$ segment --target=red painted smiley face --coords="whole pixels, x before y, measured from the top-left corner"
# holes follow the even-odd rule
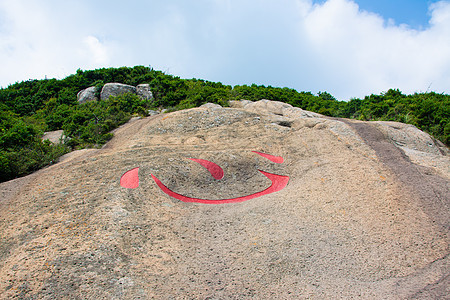
[[[271,185],[267,188],[261,191],[244,196],[226,199],[211,200],[209,199],[203,199],[186,196],[178,193],[170,189],[155,176],[151,174],[152,178],[160,189],[166,194],[181,201],[208,204],[218,204],[242,202],[265,195],[280,191],[286,187],[290,177],[270,173],[260,170],[259,171],[271,181]],[[128,171],[120,178],[120,185],[125,188],[133,189],[139,187],[139,167]],[[189,158],[191,160],[198,163],[209,171],[215,180],[221,180],[224,176],[224,171],[220,166],[208,160]],[[275,156],[268,154],[255,151],[251,151],[269,160],[274,163],[281,164],[285,160],[280,156]]]

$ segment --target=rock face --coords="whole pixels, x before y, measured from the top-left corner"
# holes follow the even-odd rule
[[[49,299],[70,298],[147,299],[208,299],[306,299],[313,298],[336,299],[444,299],[449,295],[450,161],[447,148],[414,127],[393,122],[366,122],[329,118],[281,103],[266,100],[255,102],[234,102],[231,109],[212,105],[139,119],[116,129],[114,138],[101,149],[69,153],[58,163],[29,176],[0,184],[0,298]],[[211,201],[236,200],[223,204],[202,204],[197,199]],[[277,180],[287,177],[287,186]],[[218,176],[220,168],[224,177]]]
[[[42,138],[42,140],[48,140],[52,143],[57,144],[62,142],[65,138],[63,130],[56,130],[58,131],[45,132]]]
[[[98,100],[97,96],[98,88],[94,86],[93,86],[80,91],[77,95],[77,99],[80,104],[82,104],[91,101]]]
[[[142,98],[143,99],[148,100],[153,99],[153,95],[150,89],[150,85],[148,84],[139,84],[136,88],[136,94]]]
[[[153,99],[153,95],[150,89],[150,84],[141,84],[136,87],[124,84],[118,83],[106,83],[103,87],[100,93],[100,99],[105,100],[112,96],[118,96],[123,94],[128,93],[136,94],[143,99],[148,100]],[[80,104],[90,101],[99,100],[96,96],[98,92],[98,88],[94,86],[85,89],[81,91],[77,94],[77,99]]]
[[[100,96],[100,100],[105,100],[109,98],[111,96],[118,96],[123,94],[128,93],[136,94],[136,87],[131,86],[129,85],[118,83],[108,83],[103,86]]]

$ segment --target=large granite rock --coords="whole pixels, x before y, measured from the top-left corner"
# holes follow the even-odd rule
[[[0,299],[79,299],[151,299],[449,299],[450,158],[446,149],[427,135],[410,126],[392,122],[366,122],[321,116],[278,102],[264,100],[256,102],[232,102],[234,108],[223,108],[209,103],[203,107],[135,119],[114,131],[114,137],[101,149],[75,151],[63,157],[60,162],[28,176],[0,184]],[[235,202],[217,204],[185,202],[188,198],[212,202],[230,200]],[[213,177],[219,167],[224,173],[223,178]],[[279,179],[290,177],[285,187]]]
[[[143,99],[148,100],[153,99],[153,95],[150,89],[150,85],[148,84],[140,84],[136,87],[136,91],[137,95]]]
[[[77,95],[77,99],[80,104],[82,104],[91,101],[98,100],[97,95],[98,91],[98,87],[94,86],[93,86],[91,87],[90,87],[80,91]]]
[[[128,93],[136,94],[136,87],[129,85],[118,83],[108,83],[103,86],[100,96],[101,101],[102,100],[106,100],[107,99],[111,96],[118,96],[123,94]]]

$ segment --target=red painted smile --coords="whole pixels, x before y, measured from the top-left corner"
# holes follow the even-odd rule
[[[246,201],[258,197],[280,191],[286,187],[290,178],[287,176],[277,175],[260,170],[258,170],[272,182],[270,186],[264,190],[259,192],[244,196],[235,198],[214,200],[195,198],[182,195],[173,191],[161,182],[158,178],[151,174],[152,178],[161,190],[168,195],[184,202],[191,202],[207,204],[215,204],[234,203]],[[120,182],[121,186],[127,188],[137,188],[139,185],[139,178],[138,174],[139,168],[135,168],[122,175]],[[197,162],[208,170],[215,179],[219,180],[223,178],[224,174],[223,169],[215,163],[206,160],[189,158],[194,161]],[[279,156],[274,156],[259,152],[251,151],[266,158],[275,163],[283,163],[283,158]]]

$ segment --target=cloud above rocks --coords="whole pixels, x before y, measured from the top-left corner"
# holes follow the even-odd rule
[[[86,46],[85,51],[86,59],[90,59],[91,60],[91,64],[96,65],[106,65],[110,63],[110,59],[108,53],[108,47],[103,44],[97,38],[93,36],[87,36],[83,41],[84,45]]]
[[[407,93],[421,92],[429,90],[450,93],[450,1],[435,2],[429,6],[430,23],[420,31],[404,25],[397,25],[379,15],[361,10],[355,1],[347,0],[332,0],[317,2],[306,0],[255,1],[245,0],[202,0],[191,2],[178,0],[168,1],[161,0],[125,2],[111,1],[66,1],[44,0],[39,2],[23,0],[3,0],[0,4],[0,57],[3,66],[0,72],[0,86],[31,78],[57,77],[61,78],[75,72],[77,68],[88,69],[100,67],[146,65],[186,78],[196,77],[231,84],[260,84],[287,87],[314,92],[327,91],[342,100],[383,92],[391,88],[398,88]]]

